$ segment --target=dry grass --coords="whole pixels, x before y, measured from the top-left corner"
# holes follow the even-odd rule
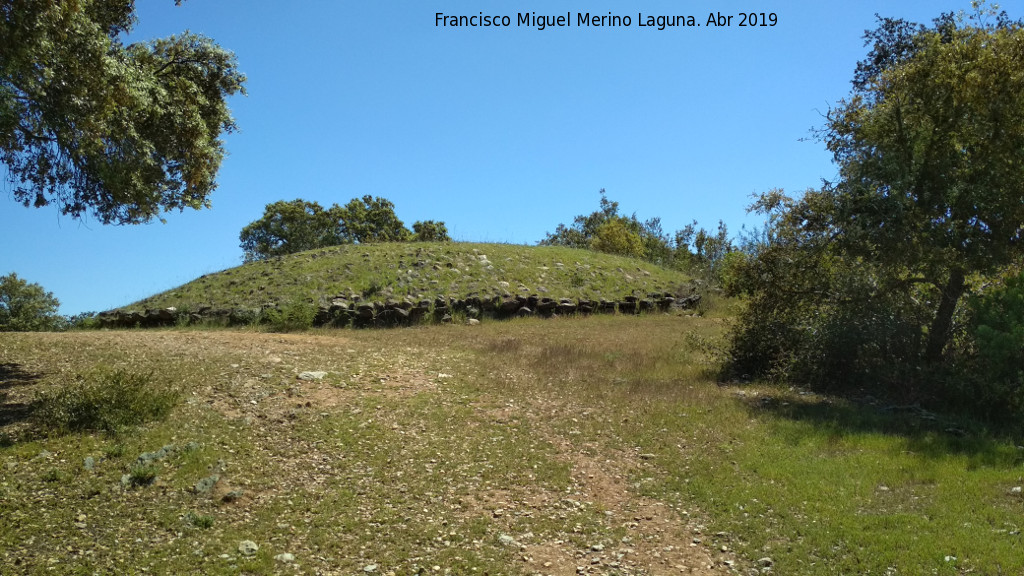
[[[122,370],[147,371],[181,388],[186,397],[166,422],[147,424],[121,436],[82,433],[48,437],[26,417],[2,422],[0,509],[8,521],[0,531],[0,560],[19,573],[97,571],[351,573],[376,564],[380,573],[449,572],[575,574],[582,564],[586,573],[669,574],[684,566],[702,573],[716,562],[704,548],[688,546],[687,518],[673,507],[633,494],[628,481],[632,468],[644,463],[620,446],[606,459],[551,422],[579,409],[571,395],[585,391],[585,375],[611,362],[621,370],[643,361],[630,353],[610,359],[605,346],[623,347],[625,340],[545,346],[538,336],[550,329],[545,341],[580,334],[580,328],[642,330],[643,320],[625,318],[422,328],[396,331],[332,332],[291,335],[220,331],[165,331],[0,335],[0,355],[9,361],[4,383],[5,407],[25,403],[36,391],[56,388],[99,363]],[[137,456],[167,445],[177,448],[151,465],[152,483],[134,482]],[[261,544],[258,554],[244,558],[236,548],[246,538]],[[209,493],[196,493],[197,482],[216,473],[218,481]],[[328,372],[324,380],[302,381],[297,375],[309,369]],[[273,557],[284,552],[296,555],[298,564],[284,564]],[[497,350],[520,338],[528,344]]]
[[[239,331],[144,331],[0,335],[0,565],[3,573],[67,573],[354,574],[373,566],[379,574],[699,574],[762,571],[767,557],[777,574],[891,573],[918,574],[1017,573],[1024,569],[1020,546],[1022,453],[1014,444],[981,436],[954,437],[944,431],[950,424],[783,389],[723,386],[712,379],[715,343],[723,331],[723,319],[654,315],[500,322],[380,331],[324,331],[286,335]],[[50,435],[32,425],[29,403],[37,392],[60,387],[98,364],[134,373],[147,372],[185,395],[166,419],[114,435],[90,433]],[[152,484],[132,480],[139,454],[174,446],[151,464]],[[242,539],[260,544],[251,558],[237,550]],[[300,372],[326,371],[323,380],[299,380]],[[274,559],[282,552],[296,555],[294,564]],[[209,492],[196,487],[216,475]]]

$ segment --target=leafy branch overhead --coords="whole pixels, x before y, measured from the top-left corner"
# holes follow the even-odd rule
[[[122,39],[135,25],[134,2],[103,0],[91,2],[53,2],[46,0],[14,0],[0,5],[0,158],[6,169],[15,199],[26,206],[56,205],[62,213],[78,218],[91,214],[104,224],[132,224],[150,221],[164,211],[206,208],[225,152],[221,135],[237,129],[226,103],[228,96],[244,92],[245,76],[238,70],[235,55],[204,36],[187,33],[142,43],[125,44]]]
[[[437,221],[415,222],[412,233],[395,214],[393,203],[383,198],[367,195],[360,199],[353,199],[343,206],[335,204],[325,210],[319,203],[299,199],[268,204],[262,218],[247,225],[239,234],[245,261],[255,261],[313,249],[345,244],[414,241],[450,241],[445,223]]]

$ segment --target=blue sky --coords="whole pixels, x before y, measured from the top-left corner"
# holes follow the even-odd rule
[[[131,40],[144,40],[189,30],[205,34],[236,53],[250,93],[229,102],[242,130],[225,138],[228,151],[209,210],[166,214],[167,224],[113,227],[62,217],[54,207],[30,209],[13,202],[9,189],[0,191],[0,276],[12,272],[55,293],[65,314],[112,309],[241,262],[238,233],[273,201],[301,198],[329,205],[367,194],[389,198],[407,226],[418,220],[444,220],[455,240],[533,244],[558,225],[597,208],[600,189],[643,220],[658,215],[668,233],[693,220],[710,229],[722,218],[733,232],[756,221],[744,214],[752,194],[779,187],[796,194],[836,175],[829,153],[810,134],[829,107],[848,94],[855,63],[866,54],[862,32],[875,26],[875,13],[925,22],[945,11],[969,10],[968,0],[848,1],[586,1],[338,1],[190,0],[177,8],[171,0],[139,1],[139,21]],[[436,27],[436,14],[479,15],[509,15],[510,28]],[[514,26],[519,12],[553,15],[571,13],[574,26],[541,29]],[[692,15],[702,26],[658,29],[636,26],[639,14]],[[631,17],[633,26],[591,28],[575,26],[578,11]],[[738,27],[740,11],[776,14],[774,27]],[[710,12],[735,15],[732,27],[705,27]],[[1021,0],[1001,3],[1013,18],[1024,16]]]

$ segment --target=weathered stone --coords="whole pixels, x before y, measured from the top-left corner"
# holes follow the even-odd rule
[[[244,492],[241,490],[232,490],[223,495],[221,500],[226,503],[230,503],[235,502],[244,496]]]
[[[549,298],[544,298],[534,307],[537,313],[545,316],[550,315],[556,310],[558,303],[553,300]]]
[[[259,548],[258,544],[250,540],[244,540],[239,543],[238,548],[238,552],[244,556],[253,556],[258,552]]]
[[[575,314],[578,308],[576,304],[571,302],[562,301],[558,305],[556,309],[559,315],[568,315]]]
[[[219,481],[221,477],[217,474],[213,474],[201,479],[195,484],[193,489],[195,493],[199,494],[208,493]]]

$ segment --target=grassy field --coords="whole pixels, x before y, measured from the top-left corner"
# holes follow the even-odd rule
[[[1024,448],[923,411],[855,403],[774,387],[721,385],[711,374],[725,320],[714,317],[654,315],[490,322],[474,326],[272,334],[253,331],[152,330],[0,335],[0,574],[181,573],[238,574],[879,574],[1024,574],[1020,527],[1024,520]],[[157,398],[177,398],[167,418],[112,433],[55,430],[39,420],[33,398],[75,398],[57,392],[82,385],[97,374],[139,375]],[[324,371],[323,379],[299,379],[307,371]]]
[[[368,300],[394,298],[432,299],[438,296],[461,298],[468,296],[536,295],[555,298],[620,299],[624,296],[676,291],[691,280],[687,275],[642,261],[592,251],[558,247],[461,243],[387,243],[363,245],[345,245],[299,253],[245,265],[201,277],[189,283],[123,307],[138,310],[171,306],[195,310],[203,305],[218,308],[257,308],[293,302],[325,303],[333,296],[358,295]]]

